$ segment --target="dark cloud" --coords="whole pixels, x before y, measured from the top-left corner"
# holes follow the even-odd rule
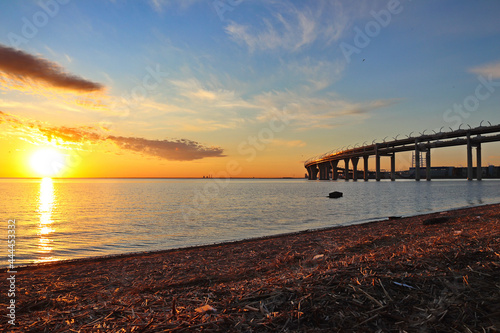
[[[85,79],[68,73],[58,64],[39,57],[34,56],[25,52],[8,47],[0,44],[0,71],[5,73],[9,77],[23,81],[32,80],[36,82],[43,82],[53,87],[80,92],[87,92],[100,91],[104,89],[103,85]]]
[[[185,139],[169,140],[153,140],[136,137],[113,136],[102,134],[95,127],[67,127],[63,126],[59,127],[49,126],[47,124],[34,121],[20,119],[17,117],[0,111],[0,123],[7,123],[12,127],[18,129],[30,129],[21,132],[25,135],[30,135],[32,140],[36,141],[41,136],[49,141],[54,141],[58,142],[62,145],[67,144],[97,144],[107,142],[113,143],[120,149],[168,160],[179,161],[188,161],[212,157],[224,157],[222,148],[218,147],[208,147],[200,143],[190,140]]]
[[[181,139],[172,141],[166,140],[152,140],[141,138],[114,136],[110,136],[106,139],[113,142],[120,148],[137,152],[169,160],[184,161],[194,160],[209,157],[223,157],[223,149],[219,147],[207,147],[197,142],[185,139]]]

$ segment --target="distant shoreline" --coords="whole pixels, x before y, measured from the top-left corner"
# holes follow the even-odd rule
[[[228,178],[217,178],[183,177],[0,177],[0,179],[42,179],[46,178],[57,179],[180,179],[180,180],[184,179],[189,180],[193,179],[198,180],[211,180],[211,179],[215,180],[220,179],[225,180]],[[303,180],[301,179],[307,180],[303,177],[296,177],[298,178],[290,177],[282,177],[278,178],[268,177],[232,177],[228,179],[236,179],[234,180],[240,179],[244,180],[249,179],[249,180],[254,179],[260,179],[267,180],[265,179],[274,180]]]
[[[152,180],[156,179],[187,180],[254,180],[307,180],[307,178],[301,177],[242,177],[220,178],[210,178],[188,177],[0,177],[0,179],[16,180],[14,179],[40,180],[46,178],[50,178],[56,180],[88,179],[121,179],[125,180],[142,179]],[[436,178],[431,181],[456,180],[468,180],[465,178]],[[314,180],[308,182],[329,182],[333,183],[338,182],[345,182],[344,178],[336,181],[330,180]],[[399,178],[395,181],[415,181],[415,179],[409,178]],[[483,178],[482,181],[499,180],[500,178]],[[390,181],[390,178],[382,178],[381,181]],[[370,178],[370,183],[376,180],[371,178]],[[359,180],[356,182],[364,182],[363,180]],[[425,179],[421,181],[425,183]],[[351,179],[349,182],[353,182]]]

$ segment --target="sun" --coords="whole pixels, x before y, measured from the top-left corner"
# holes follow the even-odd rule
[[[65,159],[64,155],[57,150],[52,148],[43,148],[38,150],[31,156],[30,160],[30,164],[33,170],[40,176],[44,177],[48,177],[57,176],[61,172],[65,165]]]

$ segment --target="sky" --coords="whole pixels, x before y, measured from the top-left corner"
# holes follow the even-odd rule
[[[396,1],[166,0],[51,0],[31,1],[0,1],[0,177],[204,177],[304,177],[304,160],[329,151],[419,133],[499,123],[500,87],[500,2],[494,0],[474,1]],[[466,147],[435,149],[432,158],[434,166],[466,165]],[[483,144],[483,165],[500,165],[500,143]],[[396,157],[397,169],[404,170],[411,165],[411,154],[402,152]],[[389,168],[389,160],[382,159],[382,168]]]

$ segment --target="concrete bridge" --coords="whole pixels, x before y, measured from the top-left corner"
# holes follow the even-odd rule
[[[391,180],[395,181],[395,154],[400,152],[415,151],[415,180],[421,180],[420,153],[426,153],[426,179],[431,181],[431,149],[455,146],[466,146],[467,154],[467,180],[473,180],[473,147],[477,148],[476,153],[477,180],[481,180],[482,176],[481,153],[481,144],[500,141],[500,125],[481,126],[467,129],[460,129],[448,132],[442,132],[426,135],[425,131],[418,137],[409,137],[386,142],[374,143],[360,147],[327,153],[307,160],[304,165],[307,170],[309,180],[317,180],[319,175],[319,180],[329,180],[331,173],[333,180],[338,180],[339,168],[339,162],[343,161],[345,170],[352,170],[352,176],[354,181],[358,180],[358,161],[363,158],[363,177],[366,182],[369,174],[368,165],[369,156],[374,156],[376,163],[375,177],[378,182],[381,178],[380,161],[381,157],[390,157],[391,165]],[[348,181],[350,172],[345,172],[345,180]]]

